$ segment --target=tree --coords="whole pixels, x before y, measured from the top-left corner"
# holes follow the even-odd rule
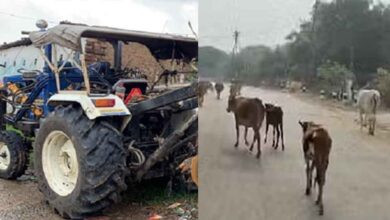
[[[324,63],[324,64],[320,66],[318,71],[320,80],[321,80],[325,83],[324,84],[331,88],[342,89],[344,88],[346,80],[352,78],[353,78],[353,74],[347,67],[336,62],[328,61]]]
[[[378,74],[377,87],[381,94],[383,100],[386,106],[390,107],[390,72],[387,70],[383,68],[378,68],[377,72]]]
[[[199,75],[202,77],[223,77],[227,69],[227,64],[229,61],[229,55],[223,51],[213,47],[200,47],[199,50]]]

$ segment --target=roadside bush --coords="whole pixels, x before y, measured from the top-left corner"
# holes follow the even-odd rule
[[[377,87],[381,94],[382,98],[382,100],[387,107],[390,107],[390,72],[387,70],[383,68],[379,68],[377,71]]]
[[[336,62],[328,61],[325,62],[325,63],[321,65],[318,69],[318,75],[320,83],[325,89],[334,89],[339,90],[339,89],[344,87],[345,79],[353,77],[353,73],[346,67]]]

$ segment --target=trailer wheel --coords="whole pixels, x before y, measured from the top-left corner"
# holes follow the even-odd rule
[[[22,137],[13,131],[1,131],[0,134],[0,177],[4,179],[15,179],[23,175],[27,167],[28,162],[28,151],[25,145],[24,145]]]
[[[59,107],[45,119],[40,128],[36,138],[35,155],[35,166],[39,187],[49,204],[63,217],[68,218],[76,219],[95,214],[114,203],[119,201],[120,193],[126,189],[125,178],[126,152],[123,146],[121,135],[115,128],[104,122],[95,120],[91,121],[84,114],[81,108],[77,106],[71,106],[63,107]]]

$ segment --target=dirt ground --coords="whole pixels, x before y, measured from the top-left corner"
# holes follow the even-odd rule
[[[215,93],[209,93],[205,98],[204,107],[200,109],[200,164],[199,173],[202,184],[199,196],[200,219],[205,220],[221,219],[270,220],[313,220],[317,219],[358,220],[374,219],[381,220],[390,219],[390,174],[388,170],[390,166],[390,114],[381,112],[378,116],[378,128],[375,136],[367,136],[367,130],[361,131],[356,121],[357,113],[348,109],[336,107],[339,105],[326,101],[321,101],[309,95],[293,95],[276,90],[272,90],[249,87],[243,87],[242,95],[249,97],[260,97],[263,101],[278,104],[284,108],[284,129],[286,148],[284,152],[272,149],[270,141],[264,145],[264,126],[261,130],[262,148],[262,154],[259,160],[255,159],[256,147],[253,153],[249,153],[248,148],[244,143],[242,127],[239,149],[234,148],[235,138],[234,115],[226,113],[228,90],[226,86],[221,100],[216,100]],[[329,131],[333,141],[326,183],[324,190],[324,202],[325,212],[324,216],[318,216],[318,210],[314,203],[316,194],[315,189],[310,197],[304,196],[305,186],[305,170],[301,142],[302,132],[297,120],[312,120],[325,126]],[[268,140],[273,139],[269,131]],[[252,140],[250,131],[248,140]]]
[[[198,218],[197,199],[197,193],[188,194],[175,192],[169,199],[165,193],[165,184],[150,182],[144,188],[139,187],[128,190],[123,197],[122,202],[110,208],[104,212],[102,216],[85,220],[146,220],[155,215],[160,215],[162,219],[177,220],[192,220]],[[16,181],[0,180],[0,220],[58,220],[62,219],[44,202],[43,196],[39,191],[31,171],[29,175],[25,175]],[[175,207],[169,208],[169,206],[176,203]]]

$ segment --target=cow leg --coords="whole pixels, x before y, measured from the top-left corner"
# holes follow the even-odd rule
[[[279,125],[278,123],[276,126],[277,135],[276,133],[276,142],[275,149],[277,149],[279,145],[280,132]]]
[[[322,198],[323,191],[323,187],[325,182],[325,173],[322,169],[320,172],[316,171],[318,172],[316,177],[317,181],[319,187],[318,194],[316,202],[316,206],[317,204],[319,207],[319,215],[323,215],[324,210]]]
[[[311,193],[312,181],[312,177],[314,166],[314,162],[309,160],[310,159],[305,159],[306,161],[306,172],[307,182],[305,194],[308,195],[312,194]],[[313,163],[310,163],[311,162]]]
[[[257,149],[258,147],[257,159],[259,159],[261,154],[261,143],[260,143],[261,141],[259,128],[255,128],[257,129],[254,129],[254,133],[257,134],[254,136],[257,136]]]
[[[217,91],[217,98],[219,101],[220,97],[220,92]]]
[[[251,153],[253,150],[254,145],[257,140],[259,141],[261,141],[257,139],[257,134],[255,130],[256,129],[253,129],[254,133],[253,137],[253,141],[249,150],[250,150]]]
[[[266,129],[265,134],[264,143],[268,142],[267,141],[267,136],[268,132],[269,124],[270,123],[266,122]]]
[[[367,113],[363,113],[363,127],[367,127]]]
[[[318,198],[316,202],[316,203],[319,207],[319,215],[323,215],[324,213],[324,206],[322,201],[323,185],[321,184],[319,184]]]
[[[281,136],[282,146],[282,151],[284,151],[285,147],[284,142],[283,127],[283,122],[281,122],[280,125]]]
[[[310,167],[310,163],[307,159],[306,162],[306,178],[307,182],[306,187],[305,195],[310,195],[311,193],[311,180]]]
[[[245,127],[245,135],[244,133],[245,145],[248,146],[249,146],[249,141],[248,143],[247,137],[248,127]]]
[[[375,129],[376,120],[375,115],[371,113],[368,117],[369,118],[368,121],[368,125],[369,135],[374,135]]]
[[[276,129],[275,125],[273,123],[273,138],[272,147],[275,147],[275,143]]]
[[[236,120],[236,142],[234,146],[237,148],[239,144],[239,126]]]

